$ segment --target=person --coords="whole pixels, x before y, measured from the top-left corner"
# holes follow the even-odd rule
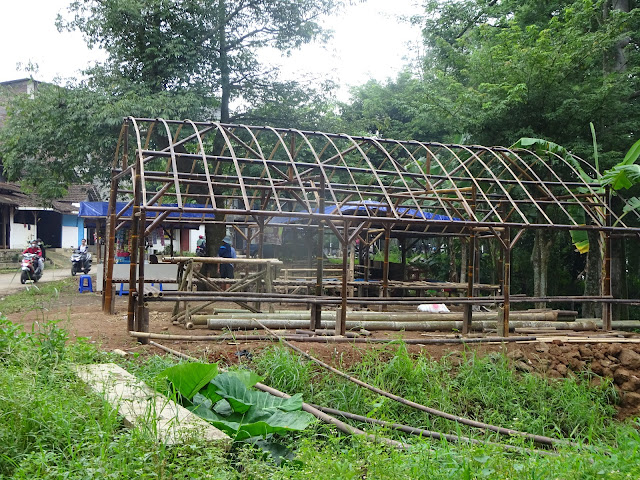
[[[83,238],[79,247],[78,246],[78,251],[81,253],[85,253],[88,251],[88,247],[86,239]]]
[[[198,241],[197,239],[196,248],[196,255],[199,256],[206,256],[206,241],[204,236],[200,235]]]
[[[36,241],[41,250],[42,253],[43,263],[46,259],[46,252],[44,242],[39,238],[37,238]]]
[[[38,259],[38,267],[39,271],[43,271],[44,261],[42,255],[42,251],[39,245],[37,240],[33,239],[30,243],[29,247],[23,251],[23,254],[28,253],[37,255]]]
[[[235,249],[231,245],[231,237],[228,235],[223,238],[223,244],[219,247],[218,256],[225,258],[237,258]],[[233,264],[229,263],[221,263],[220,266],[220,278],[234,278],[234,268]]]

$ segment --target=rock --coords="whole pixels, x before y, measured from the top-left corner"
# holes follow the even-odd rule
[[[602,382],[602,378],[598,376],[595,376],[590,379],[589,384],[591,388],[596,388],[601,386]]]
[[[633,381],[629,381],[620,385],[620,390],[627,392],[633,392],[637,391],[637,386]]]
[[[617,385],[621,385],[629,381],[631,377],[631,373],[627,370],[623,368],[618,368],[615,372],[613,376],[614,381]]]
[[[590,365],[591,370],[595,373],[599,375],[603,375],[603,367],[600,362],[596,361],[593,361]]]
[[[514,366],[516,370],[528,373],[531,373],[533,369],[532,368],[531,366],[522,361],[517,361]]]
[[[573,357],[568,359],[568,364],[573,371],[578,372],[582,371],[585,367],[587,363],[583,361],[576,357]]]
[[[613,343],[608,346],[607,351],[608,356],[612,356],[616,357],[620,354],[622,350],[622,346],[619,344]]]
[[[565,376],[567,372],[567,366],[561,363],[557,365],[556,369],[561,376]]]
[[[535,350],[540,353],[545,353],[549,352],[550,348],[546,343],[537,343],[535,346]]]
[[[639,394],[635,392],[625,392],[622,396],[621,403],[624,406],[628,406],[635,407],[640,406],[640,394]]]
[[[579,350],[581,356],[583,359],[587,358],[591,358],[593,357],[593,353],[590,346],[588,345],[578,346],[578,352]]]
[[[599,351],[595,351],[597,352],[594,352],[594,358],[598,360],[601,360],[605,358],[603,353]]]
[[[613,377],[613,372],[611,369],[607,368],[603,368],[603,371],[602,376],[605,377]]]
[[[526,360],[526,357],[522,350],[518,349],[513,349],[515,350],[512,350],[507,353],[507,357],[512,360],[517,362],[518,361]]]
[[[548,376],[552,378],[561,378],[564,376],[555,369],[550,369],[549,371],[548,369],[547,376]]]
[[[604,367],[608,368],[609,367],[612,365],[612,361],[608,359],[604,358],[602,359],[601,359],[599,363]]]
[[[551,342],[555,345],[559,345],[557,346],[563,345],[563,342],[560,340],[556,340],[558,339],[554,340]]]
[[[607,359],[608,359],[612,362],[618,363],[618,361],[617,357],[616,357],[612,355],[607,355]]]
[[[549,347],[549,354],[555,356],[557,356],[561,354],[560,348],[558,346],[554,345],[553,345]]]
[[[620,353],[618,357],[620,363],[625,367],[634,370],[640,370],[640,355],[634,351],[629,349],[624,348]]]

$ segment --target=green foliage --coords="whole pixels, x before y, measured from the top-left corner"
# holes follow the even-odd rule
[[[72,279],[67,279],[58,281],[36,284],[31,285],[24,289],[14,294],[4,296],[0,303],[0,312],[6,313],[25,312],[35,310],[45,310],[50,306],[51,302],[57,300],[62,292],[68,293],[77,289],[75,284]]]
[[[305,430],[312,422],[314,417],[302,410],[302,395],[298,394],[286,399],[273,396],[267,393],[251,389],[261,378],[249,372],[232,372],[218,373],[217,365],[192,363],[173,366],[160,375],[166,377],[177,391],[185,398],[191,401],[190,410],[230,435],[237,441],[259,436],[265,437],[270,434]]]

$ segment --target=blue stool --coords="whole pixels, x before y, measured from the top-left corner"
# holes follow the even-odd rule
[[[79,292],[82,293],[85,291],[93,292],[92,284],[92,280],[90,275],[81,275],[79,278]]]
[[[120,282],[119,292],[119,296],[123,296],[121,295],[126,294],[128,295],[129,291],[124,289],[124,282]]]
[[[162,292],[163,290],[163,284],[161,283],[159,283],[159,291]],[[155,283],[151,283],[151,286],[154,287],[155,285]]]

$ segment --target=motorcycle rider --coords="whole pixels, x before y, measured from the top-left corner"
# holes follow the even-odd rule
[[[30,243],[29,247],[23,251],[23,254],[28,253],[37,255],[38,261],[38,267],[39,273],[43,271],[44,264],[44,260],[42,256],[42,251],[39,245],[37,240],[33,239]]]
[[[86,239],[83,238],[81,241],[81,245],[78,247],[78,251],[81,253],[87,253],[88,249],[88,247]]]

